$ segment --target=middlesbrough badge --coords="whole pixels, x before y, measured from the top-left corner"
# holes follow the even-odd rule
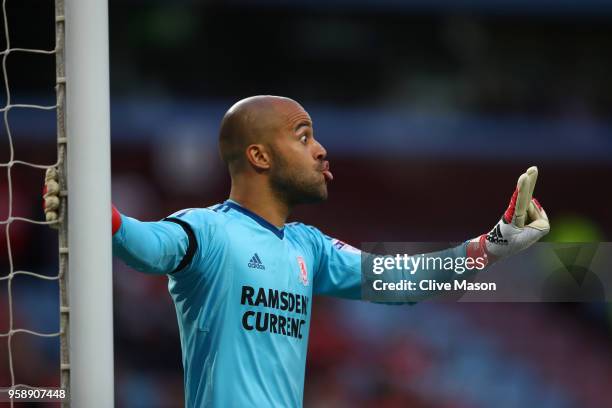
[[[307,269],[306,264],[302,256],[298,256],[297,259],[300,271],[299,274],[299,278],[302,283],[304,286],[308,286],[309,281],[308,280],[308,273]]]

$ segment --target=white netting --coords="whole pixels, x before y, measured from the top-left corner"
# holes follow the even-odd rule
[[[6,97],[6,105],[0,109],[4,116],[5,130],[8,138],[9,156],[8,162],[0,163],[0,168],[6,168],[8,191],[8,214],[6,219],[0,221],[0,225],[4,226],[4,233],[6,238],[9,270],[7,275],[0,275],[0,281],[7,281],[8,297],[8,316],[9,324],[7,332],[0,332],[0,338],[7,340],[9,370],[11,381],[11,385],[0,384],[0,392],[4,392],[13,387],[36,388],[36,384],[16,384],[12,347],[12,338],[19,333],[46,338],[60,336],[60,370],[61,374],[60,387],[69,391],[68,330],[67,276],[66,275],[68,262],[67,237],[65,210],[66,191],[60,193],[62,202],[59,220],[53,222],[39,221],[13,215],[13,188],[12,169],[16,166],[27,166],[42,170],[40,180],[44,180],[44,170],[51,167],[58,168],[60,186],[66,186],[65,169],[66,144],[64,120],[65,92],[64,63],[64,0],[55,0],[55,49],[49,50],[18,48],[11,48],[6,0],[2,0],[2,15],[6,42],[4,50],[0,52],[2,59],[2,71]],[[25,328],[14,327],[14,319],[12,282],[20,276],[28,276],[45,280],[58,281],[60,301],[60,326],[57,332],[43,333]],[[28,104],[13,104],[7,69],[7,60],[14,53],[22,53],[56,55],[56,104],[51,106]],[[31,163],[15,157],[13,135],[9,121],[9,112],[14,109],[56,110],[58,154],[56,163],[50,164]],[[10,236],[11,225],[16,222],[22,222],[42,225],[59,224],[59,268],[56,276],[48,276],[25,270],[14,270]]]

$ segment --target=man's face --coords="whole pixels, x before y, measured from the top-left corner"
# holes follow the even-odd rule
[[[270,147],[272,151],[272,165],[270,171],[270,181],[273,188],[292,205],[306,203],[320,202],[328,197],[327,182],[333,180],[326,157],[326,150],[314,138],[311,116],[298,104],[292,101],[285,104],[279,110],[281,125],[278,133],[271,141]]]

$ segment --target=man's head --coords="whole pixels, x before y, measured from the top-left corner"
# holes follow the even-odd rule
[[[314,138],[311,118],[301,105],[289,98],[274,96],[254,96],[240,101],[229,109],[222,120],[219,141],[221,156],[228,166],[233,183],[250,183],[259,180],[266,182],[276,195],[290,205],[320,201],[327,199],[327,189],[326,182],[332,179],[328,163],[325,159],[326,151]]]

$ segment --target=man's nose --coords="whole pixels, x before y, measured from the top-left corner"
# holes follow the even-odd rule
[[[327,155],[327,152],[325,148],[317,141],[316,140],[315,151],[315,157],[317,160],[321,160],[321,161],[325,159]]]

